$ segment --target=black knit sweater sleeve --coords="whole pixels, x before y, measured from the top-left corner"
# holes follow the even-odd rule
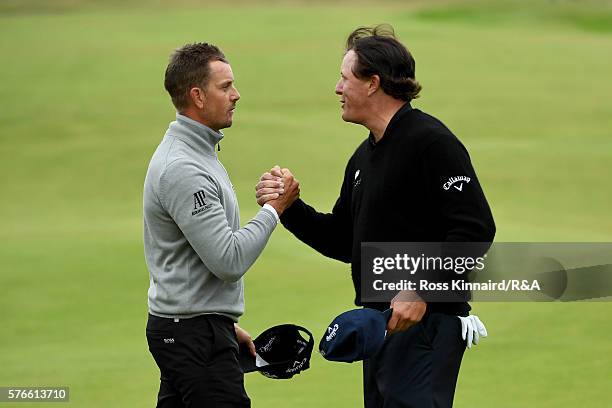
[[[445,234],[444,242],[492,242],[495,234],[495,225],[491,211],[470,160],[468,152],[458,139],[452,135],[445,135],[438,138],[423,151],[424,172],[428,197],[426,201],[434,205]]]
[[[350,211],[350,181],[347,176],[350,163],[348,163],[339,197],[330,213],[321,213],[300,199],[295,202],[291,207],[284,211],[280,218],[284,227],[291,232],[300,240],[325,256],[347,263],[351,262],[352,240],[353,235]]]
[[[423,152],[424,173],[426,184],[427,202],[434,206],[434,214],[442,233],[441,256],[454,258],[467,256],[476,257],[482,256],[488,249],[495,235],[495,225],[491,211],[470,160],[468,152],[458,139],[453,134],[446,134],[435,139]],[[428,302],[447,301],[455,296],[458,302],[470,299],[469,292],[460,291],[426,292],[417,289],[417,293]],[[445,282],[464,277],[448,270],[428,271],[428,281]],[[467,247],[443,244],[448,243],[459,242],[472,243]]]

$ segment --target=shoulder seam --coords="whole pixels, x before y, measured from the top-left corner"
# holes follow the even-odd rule
[[[164,170],[167,166],[167,164],[168,156],[169,156],[173,146],[176,141],[176,137],[172,135],[169,135],[172,136],[172,140],[173,139],[167,151],[166,156],[164,159]]]

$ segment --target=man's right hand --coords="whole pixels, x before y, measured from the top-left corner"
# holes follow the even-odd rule
[[[427,303],[414,291],[405,290],[407,291],[400,291],[391,301],[390,306],[393,310],[392,314],[387,325],[387,333],[392,334],[406,330],[421,321],[427,308]]]
[[[261,176],[260,181],[256,186],[256,196],[258,204],[262,206],[266,203],[274,207],[280,217],[283,211],[291,206],[298,197],[300,192],[298,180],[294,178],[290,171],[286,168],[282,169],[278,166],[274,166],[271,171],[265,173]]]
[[[261,206],[272,200],[278,199],[284,192],[284,182],[282,176],[280,166],[275,166],[271,171],[263,174],[255,187],[257,203]],[[275,175],[272,174],[273,171]]]

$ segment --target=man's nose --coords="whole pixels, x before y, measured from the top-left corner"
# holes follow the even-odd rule
[[[342,86],[341,81],[338,81],[335,88],[335,93],[338,95],[342,95],[343,89],[342,91]]]

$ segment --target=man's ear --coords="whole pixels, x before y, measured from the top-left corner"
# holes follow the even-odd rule
[[[368,86],[368,96],[369,96],[375,93],[380,87],[380,78],[378,75],[374,75],[370,77],[370,78]]]
[[[199,109],[203,109],[204,105],[206,101],[206,95],[203,89],[202,89],[198,87],[192,87],[189,92],[190,98],[195,106]]]

